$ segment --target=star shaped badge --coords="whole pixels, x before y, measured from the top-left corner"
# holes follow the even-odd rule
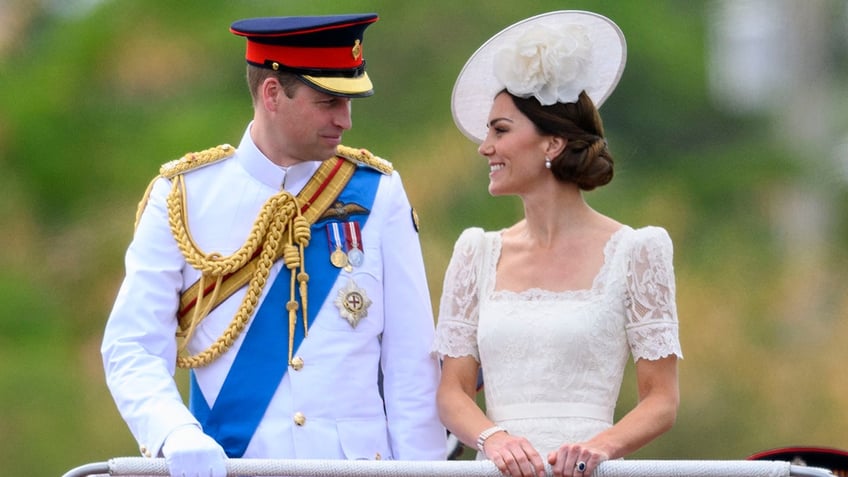
[[[355,328],[361,319],[367,316],[367,311],[372,302],[367,296],[365,290],[357,286],[354,280],[348,280],[347,285],[339,290],[335,303],[339,309],[341,317],[347,320],[351,326]]]

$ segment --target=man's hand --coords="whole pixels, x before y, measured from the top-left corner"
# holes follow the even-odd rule
[[[167,463],[171,477],[226,477],[227,473],[226,464],[227,457],[223,449],[214,439],[202,432],[200,428],[194,425],[187,425],[179,427],[170,433],[163,444],[162,451]]]

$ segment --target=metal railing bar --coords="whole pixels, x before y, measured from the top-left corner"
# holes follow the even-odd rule
[[[333,477],[503,477],[491,461],[368,461],[289,459],[230,459],[227,463],[228,477],[267,477],[272,476]],[[822,468],[800,466],[781,461],[713,460],[614,460],[601,463],[591,477],[832,477],[834,473]],[[68,472],[62,477],[120,476],[147,477],[168,476],[169,472],[165,458],[117,457],[106,462],[83,465]],[[550,466],[546,465],[547,476],[552,477]]]

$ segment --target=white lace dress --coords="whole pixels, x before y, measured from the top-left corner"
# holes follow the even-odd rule
[[[559,292],[531,289],[521,292],[494,290],[496,269],[501,250],[501,232],[485,232],[479,228],[466,229],[457,241],[445,278],[433,351],[444,357],[474,356],[482,365],[487,416],[512,434],[525,436],[543,456],[566,442],[583,441],[611,426],[627,358],[653,360],[672,355],[682,356],[679,340],[671,241],[666,231],[658,227],[633,228],[625,226],[612,235],[605,247],[605,261],[589,290]]]

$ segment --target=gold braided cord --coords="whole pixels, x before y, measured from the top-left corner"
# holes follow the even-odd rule
[[[304,217],[298,215],[292,222],[289,232],[289,243],[284,251],[296,257],[296,261],[290,262],[286,260],[287,267],[291,270],[290,299],[287,308],[289,315],[289,335],[288,364],[292,364],[294,345],[294,329],[296,325],[296,313],[298,306],[296,299],[296,289],[295,285],[297,278],[306,275],[305,270],[305,247],[308,246],[311,235],[310,225]],[[300,284],[304,332],[304,338],[308,333],[307,290],[305,284],[302,280]]]
[[[275,259],[280,256],[286,256],[286,265],[291,271],[292,277],[304,275],[302,251],[309,241],[311,234],[308,223],[300,214],[300,207],[295,197],[288,192],[282,191],[269,198],[263,206],[244,245],[232,255],[224,257],[219,254],[206,254],[200,250],[188,231],[185,197],[185,187],[182,175],[177,175],[167,200],[170,228],[187,263],[201,272],[201,280],[215,281],[215,288],[212,293],[213,299],[206,302],[211,305],[225,275],[239,269],[262,247],[256,272],[251,278],[241,304],[228,327],[216,341],[205,350],[193,356],[178,356],[177,363],[180,368],[194,368],[207,365],[229,349],[243,331],[252,316],[265,285]],[[210,312],[210,306],[201,306],[200,296],[187,330],[180,334],[183,341],[180,346],[182,350],[198,324]],[[301,252],[300,256],[291,256],[284,251],[290,247]],[[296,318],[296,308],[289,310],[290,328]],[[292,301],[296,304],[294,293],[292,288]]]
[[[159,178],[170,178],[196,168],[210,164],[232,156],[235,152],[235,148],[226,143],[218,146],[198,152],[185,154],[183,157],[166,163],[160,166],[160,174],[153,178],[147,187],[138,205],[134,224],[134,228],[138,227],[142,214],[145,209],[154,185]]]
[[[194,334],[199,323],[211,310],[212,305],[216,302],[220,287],[223,282],[223,277],[218,277],[214,286],[212,295],[209,300],[204,301],[203,289],[198,295],[196,305],[192,311],[192,315],[189,322],[187,330],[179,329],[176,335],[179,344],[178,353],[183,353]],[[206,274],[201,274],[200,281],[201,287],[205,286]]]
[[[187,200],[180,200],[180,213],[182,218],[181,224],[185,224],[182,228],[185,232],[186,239],[191,249],[199,252],[200,248],[195,242],[189,231],[187,223],[188,213]],[[176,177],[173,183],[173,188],[180,187],[179,195],[174,196],[180,198],[187,198],[186,185],[183,174]],[[219,260],[222,258],[221,253],[213,252],[207,256],[203,258],[208,261]],[[171,225],[171,229],[173,230],[175,226]],[[217,276],[217,274],[213,274],[212,277]],[[199,301],[201,297],[199,294],[198,299]],[[169,221],[171,219],[169,213]],[[198,301],[198,306],[201,303]]]
[[[169,224],[186,262],[194,268],[215,277],[236,271],[248,262],[266,237],[273,217],[280,206],[281,199],[295,203],[294,197],[289,193],[284,191],[273,196],[264,204],[245,242],[241,248],[228,257],[222,257],[216,254],[207,255],[198,248],[188,232],[186,207],[184,203],[185,187],[183,176],[179,175],[173,182],[172,190],[168,197],[167,202],[169,214]],[[296,205],[289,205],[288,208],[297,209]],[[290,211],[292,217],[295,211]]]
[[[301,259],[300,271],[296,277],[300,287],[301,300],[303,311],[303,317],[304,337],[308,332],[308,320],[307,322],[308,313],[307,284],[309,277],[305,270],[305,249],[308,245],[311,237],[311,228],[309,222],[304,217],[300,216],[294,220],[292,229],[294,234],[293,242],[297,244],[299,255]],[[291,288],[294,289],[294,281]]]
[[[312,224],[330,207],[358,166],[354,162],[340,157],[333,161],[327,161],[321,165],[309,181],[295,198],[302,207],[300,211],[307,224]],[[210,306],[215,307],[234,293],[248,284],[251,276],[255,273],[258,256],[254,254],[252,259],[243,267],[236,272],[225,277],[220,292],[216,297],[216,302]],[[181,293],[178,317],[180,321],[180,327],[186,330],[190,317],[187,312],[195,306],[197,297],[199,293],[199,279]],[[298,280],[302,282],[308,279],[308,275],[304,274],[299,275]]]
[[[134,224],[134,229],[136,229],[141,219],[142,214],[145,209],[147,204],[154,185],[157,179],[158,179],[162,176],[157,176],[149,183],[144,193],[142,198],[138,204]]]

